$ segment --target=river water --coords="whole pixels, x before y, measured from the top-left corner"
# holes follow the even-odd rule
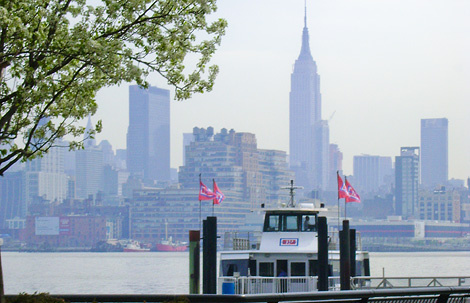
[[[189,284],[188,272],[189,268],[188,252],[174,253],[157,252],[139,253],[32,253],[2,252],[2,262],[4,278],[5,293],[10,294],[42,292],[48,292],[54,294],[188,294]],[[470,276],[470,252],[408,252],[406,253],[370,253],[371,276],[381,276],[384,272],[386,277],[421,276]]]

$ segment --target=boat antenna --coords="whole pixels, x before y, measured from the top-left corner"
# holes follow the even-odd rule
[[[290,186],[286,187],[281,187],[281,189],[288,189],[290,193],[290,201],[288,205],[288,207],[295,207],[295,203],[294,199],[295,193],[295,189],[303,189],[303,187],[301,186],[294,186],[294,181],[292,180],[291,179]]]

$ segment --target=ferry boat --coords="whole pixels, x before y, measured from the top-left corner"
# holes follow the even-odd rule
[[[291,204],[275,209],[268,209],[264,211],[264,225],[258,242],[255,236],[251,235],[249,240],[241,238],[236,234],[232,236],[226,235],[229,239],[226,243],[231,241],[231,249],[220,252],[218,293],[229,294],[259,294],[291,292],[308,292],[317,290],[318,256],[318,242],[317,221],[321,213],[327,210],[323,207],[315,208],[313,204],[300,204],[296,207],[293,201],[293,193],[291,190]],[[338,248],[328,250],[329,266],[329,276],[336,276],[337,280],[329,278],[330,288],[339,288],[340,253]],[[367,251],[356,250],[356,276],[370,276],[369,263],[369,255]],[[333,247],[333,241],[329,241],[329,248]]]

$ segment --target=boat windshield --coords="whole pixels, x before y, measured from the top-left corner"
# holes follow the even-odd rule
[[[293,213],[280,214],[274,213],[276,214],[266,214],[263,231],[266,232],[311,232],[317,230],[317,214]]]

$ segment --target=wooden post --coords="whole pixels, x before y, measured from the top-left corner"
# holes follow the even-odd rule
[[[351,265],[350,273],[351,277],[355,277],[356,275],[356,229],[350,229],[350,267]]]
[[[340,233],[340,278],[341,290],[350,290],[351,265],[350,262],[350,240],[349,221],[344,219],[343,224],[343,229]]]
[[[217,294],[217,273],[216,275],[217,267],[217,217],[207,217],[207,219],[203,221],[203,294]]]
[[[189,277],[190,281],[189,286],[189,294],[199,294],[200,290],[200,230],[189,230],[189,237],[190,241],[189,246]]]
[[[328,291],[328,234],[327,217],[318,217],[318,280],[317,287],[319,291]]]

